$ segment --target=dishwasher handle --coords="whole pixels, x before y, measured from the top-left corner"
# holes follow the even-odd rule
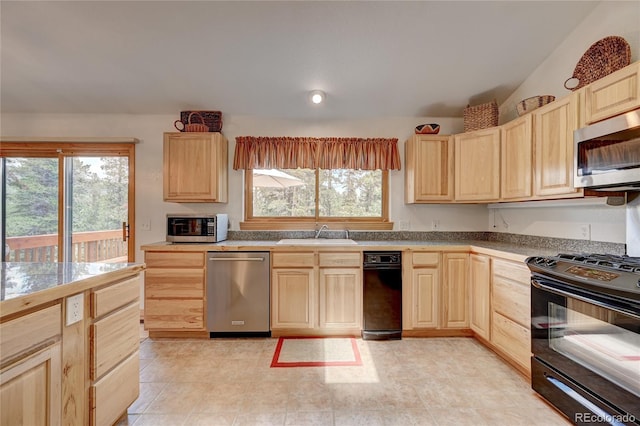
[[[243,261],[241,262],[248,261],[256,261],[263,262],[265,259],[261,257],[241,258],[223,258],[211,257],[210,256],[209,261],[227,261],[238,262]]]

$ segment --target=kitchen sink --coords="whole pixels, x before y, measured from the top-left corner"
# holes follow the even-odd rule
[[[277,242],[278,245],[315,245],[313,246],[322,245],[355,245],[358,243],[351,239],[345,239],[309,238],[304,238],[300,239],[283,239]]]

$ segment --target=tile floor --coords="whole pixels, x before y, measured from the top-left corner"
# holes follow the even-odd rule
[[[205,425],[449,425],[566,425],[570,424],[534,394],[526,380],[498,357],[472,338],[409,338],[398,341],[357,341],[363,362],[359,367],[325,367],[269,368],[278,339],[234,339],[188,340],[143,338],[141,342],[140,398],[128,409],[128,415],[118,425],[152,426]]]

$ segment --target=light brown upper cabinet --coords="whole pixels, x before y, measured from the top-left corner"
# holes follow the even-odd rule
[[[453,138],[448,135],[414,135],[405,142],[405,203],[449,202],[453,200]]]
[[[476,201],[480,202],[497,201],[500,197],[500,127],[490,128],[467,133],[458,134],[454,136],[455,146],[455,201]]]
[[[532,133],[532,117],[530,113],[524,116],[507,123],[500,128],[501,136],[501,200],[506,201],[513,201],[527,199],[532,196],[532,170],[533,166],[532,149],[533,144]]]
[[[539,198],[558,198],[579,197],[583,195],[583,190],[573,188],[573,172],[574,152],[573,133],[578,126],[578,92],[546,105],[532,112],[534,123],[534,148],[535,168],[534,195]]]
[[[220,133],[164,133],[163,187],[164,200],[175,202],[227,202],[228,185],[227,180],[228,154],[227,139]]]
[[[592,83],[585,88],[585,118],[587,124],[599,121],[640,107],[640,62],[637,62]]]

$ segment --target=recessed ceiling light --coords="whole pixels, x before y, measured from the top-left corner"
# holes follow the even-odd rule
[[[313,104],[319,104],[323,102],[326,96],[324,92],[320,90],[314,90],[310,92],[310,99]]]

